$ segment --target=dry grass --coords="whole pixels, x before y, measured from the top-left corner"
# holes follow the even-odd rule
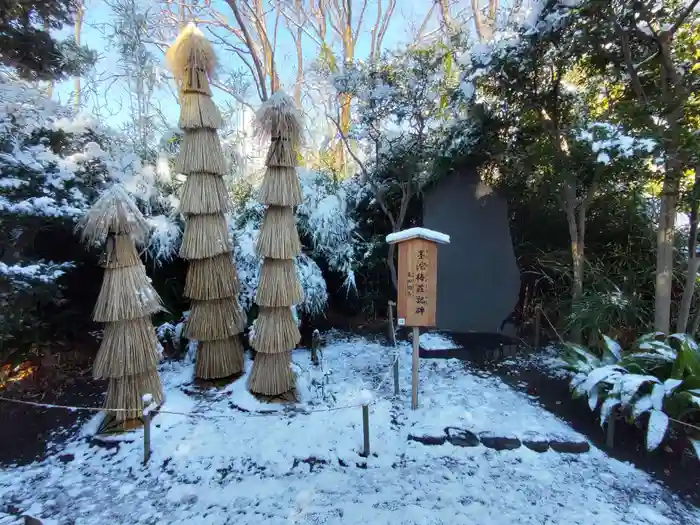
[[[260,306],[258,317],[255,323],[255,329],[250,341],[251,346],[258,352],[269,354],[275,354],[289,351],[294,349],[301,339],[297,324],[289,307],[283,307],[275,308]]]
[[[196,300],[204,300],[219,299],[238,296],[238,281],[231,253],[228,252],[214,257],[189,261],[184,291],[186,297]]]
[[[261,257],[267,257],[275,259],[293,259],[301,253],[301,245],[295,222],[294,212],[292,208],[286,207],[269,206],[266,211],[257,242],[256,251],[257,255]]]
[[[109,235],[107,239],[105,251],[102,256],[101,265],[108,269],[120,268],[138,265],[142,264],[133,239],[126,233],[121,235]]]
[[[224,181],[222,176],[204,173],[193,173],[188,176],[182,187],[180,198],[180,211],[187,216],[193,215],[225,213],[231,210],[231,201]]]
[[[205,128],[214,129],[219,129],[223,127],[223,120],[220,112],[209,95],[202,93],[184,93],[180,98],[180,115],[178,124],[180,128],[184,130]]]
[[[193,71],[199,71],[211,77],[216,66],[216,57],[211,45],[202,33],[194,24],[190,22],[180,33],[176,39],[166,52],[165,58],[167,66],[174,76],[180,92],[186,92],[191,90],[202,91],[201,80],[194,75],[186,73]]]
[[[224,216],[220,214],[210,214],[206,215],[193,215],[186,217],[185,223],[185,227],[179,254],[181,258],[188,260],[210,258],[221,254],[231,252],[231,246],[228,231],[228,227]]]
[[[285,93],[281,91],[277,91],[264,103],[260,107],[256,113],[255,130],[255,135],[261,139],[267,137],[274,139],[282,137],[289,141],[294,150],[298,149],[303,133],[303,120],[299,111],[295,104],[294,100]]]
[[[290,352],[282,352],[284,353],[271,354],[258,353],[255,358],[251,372],[247,384],[249,390],[254,393],[269,396],[277,396],[295,389],[295,378],[290,366],[291,361]]]
[[[105,242],[109,234],[130,235],[138,243],[144,243],[150,231],[150,227],[131,197],[120,184],[114,184],[102,194],[78,223],[76,229],[82,230],[81,239],[89,244]]]
[[[191,307],[186,326],[186,338],[201,341],[211,341],[229,338],[243,331],[246,324],[246,320],[240,308],[236,297],[205,301],[193,301]]]
[[[93,321],[108,323],[145,317],[155,313],[161,310],[161,302],[160,298],[150,283],[143,264],[122,268],[109,269],[105,271],[103,281],[93,313]]]
[[[188,175],[192,173],[206,173],[222,175],[226,174],[227,169],[218,134],[214,129],[186,130],[181,144],[180,151],[175,159],[174,168],[176,172]]]
[[[110,379],[108,384],[107,395],[104,408],[109,409],[125,409],[129,412],[119,412],[115,413],[117,421],[123,421],[127,419],[135,419],[141,417],[144,408],[142,398],[144,394],[151,394],[154,402],[158,405],[162,404],[164,400],[163,391],[158,373],[154,370],[146,373],[127,377]]]
[[[244,368],[244,356],[243,347],[239,337],[237,335],[230,338],[212,341],[205,341],[200,343],[196,356],[195,377],[202,379],[218,379],[228,377],[242,373]]]
[[[290,259],[275,259],[265,258],[262,265],[255,301],[259,306],[272,307],[292,306],[303,302],[304,295],[294,264],[294,260]]]
[[[157,349],[157,340],[155,330],[148,316],[131,320],[108,323],[105,327],[102,342],[93,366],[93,374],[95,378],[117,378],[127,376],[132,376],[156,370],[159,357]]]
[[[284,167],[293,168],[298,165],[297,152],[292,142],[284,137],[279,137],[279,138],[272,140],[266,158],[265,164],[269,167]]]
[[[289,167],[269,166],[264,176],[262,183],[258,192],[258,201],[263,204],[284,207],[291,207],[299,205],[303,203],[303,199],[301,186],[295,169]]]

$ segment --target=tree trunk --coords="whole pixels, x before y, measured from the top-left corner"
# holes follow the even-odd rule
[[[664,179],[661,200],[661,205],[657,238],[657,250],[654,317],[654,330],[665,333],[670,333],[671,313],[671,297],[673,281],[673,268],[675,221],[679,184],[674,172],[676,170],[671,170],[671,174]]]
[[[391,280],[395,291],[398,291],[398,283],[396,263],[396,243],[391,243],[393,244],[389,244],[388,258],[388,264],[390,272]]]
[[[74,36],[76,44],[80,46],[81,42],[82,28],[84,13],[84,6],[82,1],[77,2],[77,8],[74,29]],[[76,113],[79,112],[81,105],[81,80],[80,76],[74,76],[74,108]]]
[[[700,185],[700,166],[695,169],[696,172],[692,195],[691,209],[689,215],[689,219],[688,260],[682,299],[680,305],[676,329],[677,332],[682,333],[688,331],[688,323],[690,311],[695,293],[698,268],[700,267],[700,259],[696,255],[698,226],[698,214],[699,204],[697,196]]]

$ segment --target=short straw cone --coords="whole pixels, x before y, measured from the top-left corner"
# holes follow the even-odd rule
[[[287,167],[272,166],[267,169],[258,193],[258,201],[263,204],[275,206],[290,207],[299,205],[303,202],[301,186],[295,169]]]
[[[161,309],[161,301],[151,284],[136,250],[135,240],[144,241],[148,232],[145,220],[127,193],[119,185],[114,185],[97,200],[80,224],[83,229],[83,238],[90,243],[106,242],[102,263],[105,268],[104,277],[93,315],[94,321],[106,323],[102,342],[94,363],[93,374],[96,378],[108,378],[109,382],[105,407],[119,422],[140,417],[143,409],[142,398],[143,394],[151,394],[158,405],[163,402],[163,393],[157,370],[159,356],[157,338],[149,316]]]
[[[267,205],[256,248],[257,253],[263,260],[256,296],[259,311],[250,345],[258,352],[248,382],[249,390],[258,395],[279,396],[295,389],[294,377],[290,368],[291,353],[301,338],[291,308],[303,300],[303,295],[294,266],[294,260],[301,252],[301,245],[295,222],[293,206],[301,203],[302,195],[295,169],[302,132],[302,122],[292,99],[278,91],[256,113],[256,135],[270,139],[270,147],[266,160],[267,169],[258,197],[260,202]]]
[[[301,252],[301,244],[296,226],[293,209],[289,207],[285,207],[269,206],[264,216],[256,247],[256,252],[259,257],[276,259],[292,259],[298,256]]]
[[[175,162],[175,170],[188,177],[182,189],[180,210],[185,216],[185,228],[179,256],[189,262],[184,293],[192,302],[186,328],[186,338],[199,341],[195,371],[196,377],[203,379],[217,379],[239,374],[243,371],[243,351],[238,336],[245,326],[245,318],[238,303],[238,282],[231,254],[232,249],[225,215],[231,208],[229,196],[222,178],[228,171],[217,130],[223,125],[221,115],[211,99],[209,81],[214,71],[216,61],[211,44],[193,24],[189,24],[180,34],[166,53],[166,61],[176,80],[180,94],[180,112],[179,125],[185,131],[180,150]]]
[[[150,394],[155,405],[161,405],[164,400],[164,396],[160,380],[156,370],[152,370],[143,374],[109,379],[107,394],[105,405],[106,410],[119,410],[113,414],[118,422],[141,417],[143,410],[143,395]]]

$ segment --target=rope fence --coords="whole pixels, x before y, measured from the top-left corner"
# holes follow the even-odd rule
[[[153,414],[165,414],[210,420],[219,420],[234,419],[238,417],[277,417],[291,414],[306,415],[316,413],[326,413],[352,409],[362,407],[363,425],[363,451],[361,455],[366,457],[370,454],[369,431],[369,406],[389,398],[375,396],[393,373],[396,374],[398,370],[397,365],[400,352],[396,351],[388,372],[384,375],[378,385],[370,391],[371,398],[355,404],[313,409],[295,408],[262,412],[238,412],[234,415],[224,414],[204,414],[196,412],[186,412],[158,409],[149,394],[144,395],[143,399],[144,405],[143,413],[144,431],[144,464],[148,462],[151,453],[150,440],[150,425]],[[114,413],[133,412],[133,409],[125,409],[81,406],[76,406],[38,402],[0,396],[0,402],[3,402],[48,409],[60,409],[72,412],[107,413]],[[397,385],[398,379],[394,378]]]

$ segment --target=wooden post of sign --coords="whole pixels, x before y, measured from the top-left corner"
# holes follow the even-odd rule
[[[450,243],[449,235],[422,228],[411,228],[387,236],[386,241],[390,244],[398,244],[398,276],[397,325],[413,327],[412,384],[412,408],[416,409],[418,405],[419,343],[420,327],[436,327],[437,263],[437,245]]]

